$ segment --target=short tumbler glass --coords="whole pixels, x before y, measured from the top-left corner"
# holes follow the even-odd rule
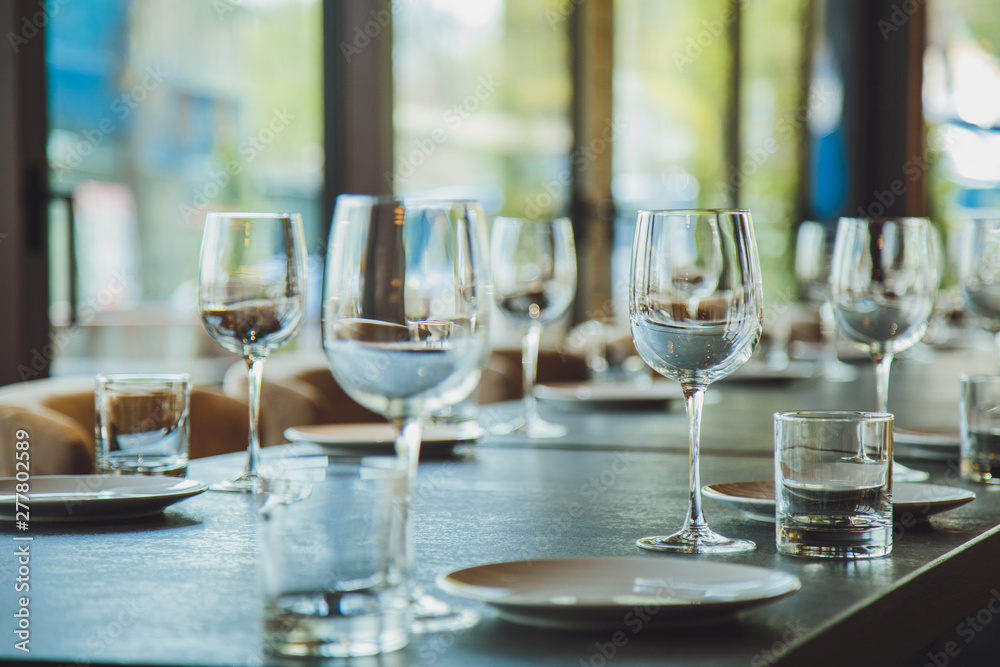
[[[270,654],[321,657],[355,657],[392,652],[407,645],[410,613],[403,542],[407,476],[394,456],[344,460],[316,454],[285,458],[263,466],[258,520],[260,589],[263,599],[265,648]]]
[[[189,374],[150,373],[146,374],[102,374],[96,376],[95,395],[95,427],[96,469],[98,473],[185,476],[189,458],[189,413],[191,382]]]
[[[892,415],[888,413],[845,411],[800,411],[775,413],[775,435],[776,541],[778,551],[785,554],[808,557],[862,559],[888,555],[892,548]]]
[[[960,457],[961,475],[964,480],[979,483],[1000,484],[1000,376],[974,375],[962,375],[960,397]]]

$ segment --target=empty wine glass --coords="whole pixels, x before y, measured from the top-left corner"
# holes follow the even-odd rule
[[[574,298],[576,286],[576,260],[572,226],[568,218],[540,221],[500,217],[494,221],[491,239],[491,258],[494,299],[501,313],[522,330],[523,421],[494,428],[492,432],[501,433],[515,431],[531,438],[562,437],[567,431],[564,426],[547,422],[539,416],[533,391],[536,377],[539,344],[543,326],[565,313]]]
[[[198,309],[204,325],[211,337],[226,349],[243,357],[248,369],[249,407],[249,441],[246,461],[243,472],[235,478],[212,486],[214,490],[252,492],[258,482],[260,393],[263,361],[271,351],[289,341],[298,331],[303,320],[306,261],[305,244],[301,218],[298,214],[209,212],[206,217],[200,253],[198,281]]]
[[[832,244],[829,240],[826,225],[816,221],[804,221],[799,225],[796,241],[795,260],[794,264],[796,276],[803,287],[806,300],[818,307],[820,318],[820,368],[822,377],[829,382],[846,382],[855,380],[858,376],[858,371],[854,367],[839,360],[837,352],[836,335],[836,321],[829,299],[829,280]]]
[[[478,383],[487,353],[487,321],[488,313],[485,217],[478,203],[467,201],[425,202],[358,195],[340,195],[336,201],[325,268],[322,320],[322,341],[335,379],[355,401],[385,416],[397,428],[396,453],[409,472],[411,499],[419,458],[422,425],[432,413],[466,398]],[[474,624],[479,617],[469,610],[455,609],[424,592],[413,577],[412,511],[408,511],[406,526],[406,551],[414,615],[413,632],[457,630]]]
[[[689,423],[690,466],[689,477],[689,506],[683,528],[671,535],[641,538],[636,545],[642,548],[687,553],[722,553],[754,550],[753,541],[723,537],[710,529],[703,515],[699,460],[701,416],[705,387],[733,372],[749,359],[761,336],[763,312],[761,274],[749,210],[726,210],[685,210],[639,211],[634,239],[630,295],[630,316],[633,340],[640,355],[655,371],[682,384]]]
[[[962,300],[969,312],[982,319],[984,325],[995,334],[995,343],[1000,351],[1000,219],[977,219],[970,221],[965,231],[964,247],[962,251],[962,260],[959,264],[959,286]]]
[[[831,301],[840,332],[868,349],[876,366],[877,412],[888,412],[888,393],[890,369],[894,354],[912,346],[923,336],[931,316],[938,284],[930,221],[926,218],[905,217],[887,219],[841,218],[837,229],[831,273]],[[919,481],[929,478],[928,473],[908,468],[894,461],[893,476],[896,481]]]

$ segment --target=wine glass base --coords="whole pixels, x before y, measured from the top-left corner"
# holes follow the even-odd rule
[[[823,379],[828,382],[851,382],[857,379],[859,375],[858,370],[851,365],[840,361],[836,359],[833,359],[823,362],[820,368],[820,373]]]
[[[522,419],[490,426],[487,431],[492,435],[517,435],[529,438],[558,438],[566,436],[569,431],[565,426],[548,422],[540,419],[527,422]]]
[[[209,490],[216,491],[242,493],[253,493],[258,489],[260,477],[255,474],[250,474],[244,473],[232,479],[216,483],[209,486]]]
[[[412,619],[409,630],[413,634],[426,634],[440,632],[451,632],[463,630],[473,627],[479,622],[480,618],[479,614],[472,610],[453,607],[447,603],[426,593],[420,593],[411,600]]]
[[[564,426],[559,424],[555,424],[539,419],[535,419],[523,424],[516,429],[517,433],[530,438],[556,438],[563,437],[568,434],[568,429]]]
[[[892,468],[892,477],[894,482],[919,482],[927,480],[930,476],[928,472],[920,470],[916,470],[903,465],[896,461],[893,461]]]
[[[636,541],[636,546],[644,549],[677,553],[737,553],[755,550],[756,545],[753,541],[733,538],[726,538],[705,527],[697,530],[683,529],[667,536],[657,536],[642,538]]]

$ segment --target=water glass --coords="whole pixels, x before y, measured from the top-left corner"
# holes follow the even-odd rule
[[[960,444],[961,476],[967,481],[990,484],[1000,484],[1000,376],[972,375],[961,375],[960,407]]]
[[[774,418],[775,436],[776,542],[779,553],[809,557],[861,559],[888,555],[892,548],[892,481],[891,468],[893,415],[886,413],[845,411],[777,412]]]
[[[96,376],[95,399],[95,427],[96,469],[98,473],[186,476],[189,452],[189,413],[191,380],[188,374],[158,374],[104,374]]]
[[[390,652],[404,647],[408,640],[409,613],[403,540],[407,471],[393,458],[336,459],[319,455],[289,457],[262,467],[258,520],[260,589],[263,597],[265,646],[269,653],[294,656],[353,657]]]

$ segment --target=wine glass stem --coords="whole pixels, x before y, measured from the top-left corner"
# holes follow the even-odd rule
[[[406,417],[392,420],[398,432],[395,444],[397,456],[407,470],[407,485],[405,497],[405,513],[403,525],[403,543],[405,574],[411,598],[415,600],[421,593],[422,589],[418,586],[415,575],[415,548],[412,505],[416,482],[422,431],[422,421],[416,418]]]
[[[890,373],[890,369],[893,358],[893,353],[889,352],[884,353],[876,352],[872,354],[875,366],[877,401],[877,410],[880,412],[888,412],[888,392]]]
[[[994,342],[995,350],[998,355],[998,361],[1000,361],[1000,330],[998,330],[994,337]]]
[[[533,391],[536,378],[539,347],[542,325],[538,323],[532,323],[528,328],[522,339],[523,398],[524,405],[525,423],[530,424],[540,420],[537,410],[537,406]]]
[[[244,469],[244,476],[250,478],[256,478],[260,461],[260,450],[259,427],[260,400],[264,357],[251,355],[246,357],[248,376],[249,422],[249,442],[246,463]]]
[[[702,508],[700,473],[700,432],[703,400],[705,388],[701,386],[683,385],[685,405],[689,423],[689,506],[684,528],[690,531],[696,531],[708,527],[703,515]]]
[[[822,363],[828,368],[835,365],[838,360],[836,338],[836,322],[832,305],[828,299],[820,307],[820,341],[822,352]]]
[[[395,445],[397,455],[406,468],[410,488],[408,494],[412,494],[412,487],[415,482],[417,472],[422,433],[422,423],[420,419],[407,417],[392,420],[397,430],[397,437]]]

